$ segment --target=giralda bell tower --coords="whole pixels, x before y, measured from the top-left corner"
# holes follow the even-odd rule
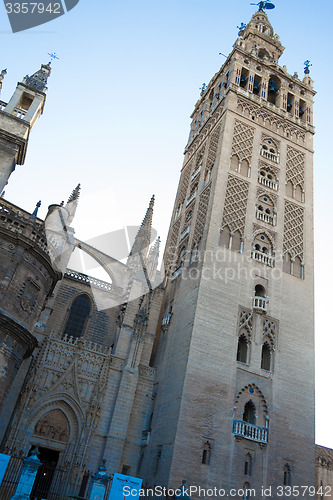
[[[273,4],[260,1],[258,10],[247,25],[242,25],[231,53],[219,71],[203,90],[192,115],[192,123],[169,232],[164,260],[168,276],[163,309],[162,323],[152,362],[157,368],[156,395],[148,428],[149,442],[143,448],[137,472],[149,483],[178,487],[185,478],[188,485],[230,488],[255,488],[259,499],[262,487],[272,487],[272,497],[277,498],[278,487],[315,485],[314,405],[313,188],[313,133],[312,111],[314,91],[307,60],[303,80],[296,73],[292,76],[278,63],[284,49],[275,33],[264,10]]]

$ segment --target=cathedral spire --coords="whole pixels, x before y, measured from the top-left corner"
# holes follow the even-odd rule
[[[49,62],[46,66],[42,64],[40,70],[36,71],[31,77],[27,75],[22,82],[30,88],[38,91],[45,92],[47,89],[47,85],[46,87],[48,77],[50,76],[51,70],[50,64]]]
[[[154,194],[150,201],[149,206],[147,210],[144,218],[137,234],[131,250],[129,256],[134,256],[137,254],[141,254],[146,257],[150,243],[152,226],[153,210],[155,199]]]
[[[69,216],[67,221],[67,225],[70,225],[74,218],[78,204],[80,193],[81,186],[78,184],[69,197],[66,205],[65,208],[68,212]]]

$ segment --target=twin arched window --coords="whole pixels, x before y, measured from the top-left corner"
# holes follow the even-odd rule
[[[91,302],[88,296],[83,293],[74,299],[70,308],[69,313],[64,330],[63,334],[66,335],[76,337],[81,337],[84,333],[88,317],[90,316],[91,306]]]

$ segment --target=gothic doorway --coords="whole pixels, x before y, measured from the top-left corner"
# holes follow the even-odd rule
[[[52,449],[41,447],[38,448],[39,452],[38,457],[42,464],[39,468],[37,473],[33,487],[30,496],[30,500],[40,500],[47,499],[53,478],[56,471],[57,464],[59,459],[59,451]],[[35,447],[34,445],[31,449],[31,452]]]

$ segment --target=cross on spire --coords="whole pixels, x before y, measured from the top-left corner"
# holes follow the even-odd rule
[[[51,64],[53,60],[58,59],[59,61],[59,57],[55,54],[57,53],[53,52],[52,53],[48,53],[49,57],[50,55],[51,61],[48,63]]]

